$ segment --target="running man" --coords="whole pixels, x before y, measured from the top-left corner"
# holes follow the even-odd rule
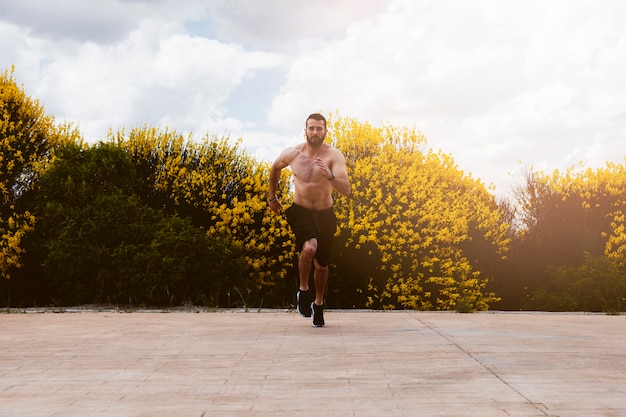
[[[313,327],[324,327],[323,307],[329,271],[328,267],[336,226],[336,218],[334,213],[332,193],[333,189],[346,196],[350,196],[351,188],[346,169],[345,158],[339,150],[324,142],[327,132],[326,120],[322,114],[314,113],[307,118],[305,124],[306,142],[284,149],[271,167],[269,186],[269,204],[272,211],[277,214],[283,211],[283,207],[276,194],[281,170],[289,166],[294,176],[294,197],[292,205],[285,210],[287,220],[296,237],[296,249],[300,252],[298,264],[299,276],[299,289],[296,295],[296,307],[299,314],[305,317],[313,317]],[[315,293],[313,298],[309,292],[309,273],[313,262],[315,269],[314,273]]]

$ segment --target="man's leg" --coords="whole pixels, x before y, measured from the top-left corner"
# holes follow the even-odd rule
[[[312,262],[317,249],[317,239],[313,238],[305,242],[302,250],[299,257],[299,289],[302,291],[309,291],[309,279],[311,268]]]
[[[311,299],[314,298],[310,295],[309,286],[309,277],[314,256],[317,249],[317,239],[313,238],[305,242],[301,251],[298,262],[299,276],[299,289],[296,295],[296,308],[299,314],[305,317],[310,317],[312,313],[311,310]]]
[[[325,292],[328,279],[328,266],[321,266],[315,258],[314,262],[315,266],[314,278],[316,291],[315,299],[311,304],[311,311],[313,318],[313,326],[318,327],[322,327],[325,325],[324,316],[324,308],[323,308]]]
[[[314,279],[316,292],[315,297],[315,302],[318,306],[322,306],[324,304],[325,292],[327,284],[329,274],[329,270],[328,266],[322,266],[314,259],[315,266]]]

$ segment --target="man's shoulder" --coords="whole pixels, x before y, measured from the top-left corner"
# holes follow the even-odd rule
[[[289,159],[293,159],[298,156],[301,152],[301,145],[297,145],[291,146],[284,149],[281,154],[284,158]]]
[[[333,147],[332,145],[328,145],[327,151],[330,156],[335,157],[343,158],[344,156],[342,152],[337,148]]]

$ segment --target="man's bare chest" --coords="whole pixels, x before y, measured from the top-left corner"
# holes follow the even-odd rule
[[[294,175],[299,181],[309,182],[313,180],[314,176],[314,162],[312,159],[303,157],[298,159],[291,164],[291,168]]]
[[[294,175],[299,181],[306,182],[315,182],[321,180],[324,173],[316,162],[317,159],[321,159],[324,163],[328,165],[328,163],[323,156],[314,157],[304,156],[301,155],[292,162],[291,169]]]

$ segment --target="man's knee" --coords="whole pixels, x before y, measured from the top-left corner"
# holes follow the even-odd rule
[[[301,254],[306,257],[311,258],[313,258],[317,250],[317,240],[315,239],[310,239],[304,243]]]

